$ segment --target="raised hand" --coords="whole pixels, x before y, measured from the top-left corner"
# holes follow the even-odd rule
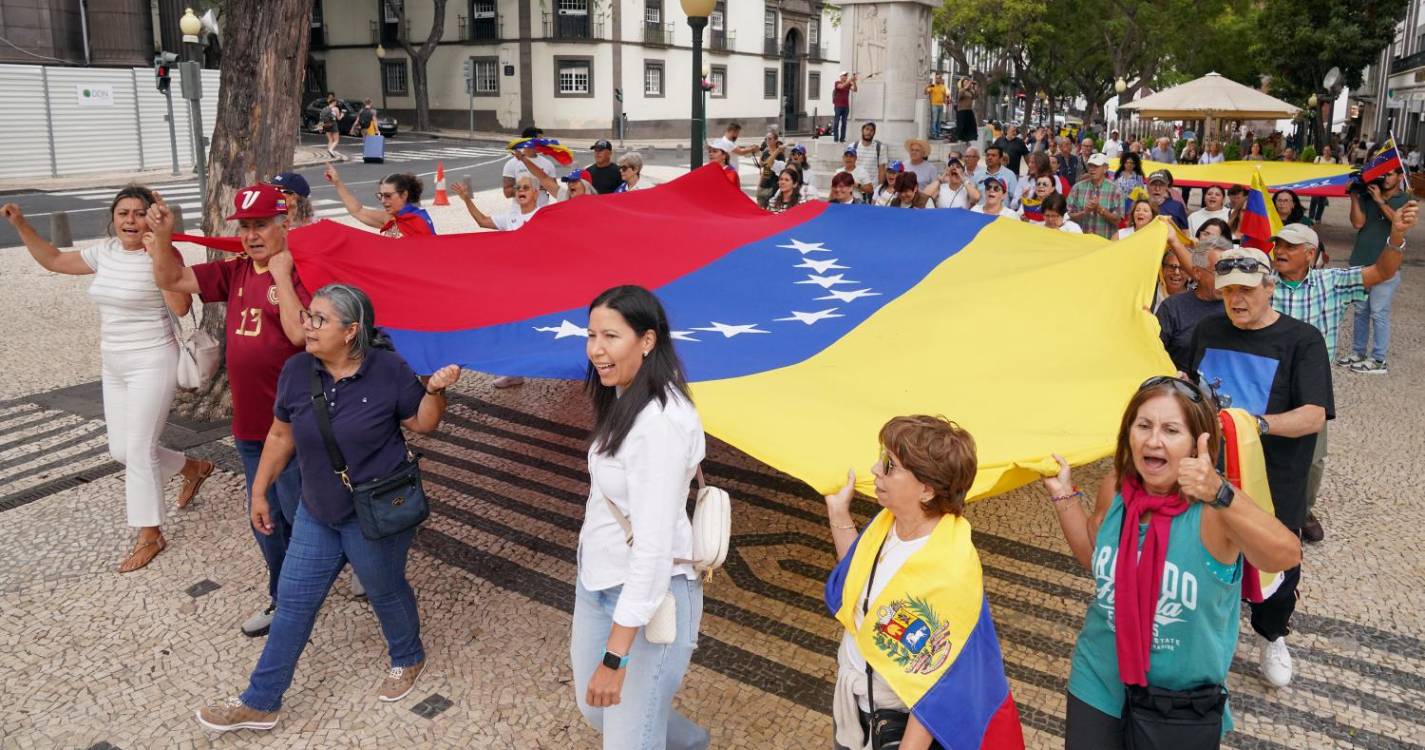
[[[171,211],[159,194],[155,193],[155,202],[149,206],[145,216],[149,229],[156,235],[166,236],[171,235],[174,228],[174,221]]]
[[[824,496],[830,518],[847,518],[850,514],[850,505],[854,493],[856,476],[854,470],[848,470],[846,484],[834,494]]]
[[[1210,437],[1206,432],[1198,436],[1196,455],[1180,460],[1178,483],[1181,495],[1189,499],[1201,502],[1210,502],[1214,500],[1223,480],[1212,462],[1209,446]]]
[[[1051,497],[1061,497],[1074,493],[1070,465],[1064,457],[1056,453],[1051,455],[1060,467],[1056,475],[1042,478],[1041,482]]]
[[[0,207],[0,214],[13,225],[18,226],[24,221],[23,212],[17,204],[13,203],[7,203]]]
[[[1413,200],[1408,202],[1399,210],[1395,214],[1395,218],[1392,225],[1392,230],[1404,234],[1417,223],[1418,219],[1419,202]]]
[[[461,373],[460,365],[450,364],[436,371],[429,379],[427,383],[428,390],[437,390],[444,389],[454,384],[459,380]]]
[[[327,163],[324,172],[324,176],[327,181],[335,185],[340,184],[341,179],[335,168],[331,163]]]
[[[456,180],[449,183],[450,191],[454,193],[463,200],[469,200],[471,196],[470,190],[465,184],[463,180]]]

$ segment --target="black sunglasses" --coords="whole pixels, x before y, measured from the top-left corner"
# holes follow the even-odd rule
[[[1199,386],[1189,381],[1173,376],[1155,376],[1145,380],[1139,387],[1137,391],[1141,391],[1160,386],[1169,385],[1194,403],[1202,403],[1207,395]],[[1212,401],[1217,401],[1214,397]]]
[[[1224,275],[1236,271],[1240,271],[1248,273],[1268,273],[1272,270],[1258,261],[1250,258],[1229,258],[1220,260],[1213,266],[1216,274]]]

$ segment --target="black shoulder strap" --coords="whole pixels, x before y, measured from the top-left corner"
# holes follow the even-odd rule
[[[876,552],[868,578],[862,606],[863,612],[863,622],[869,615],[869,605],[870,593],[875,579],[875,575],[887,540],[891,532],[888,530]],[[869,659],[865,659],[867,680],[867,695],[871,716],[872,732],[874,732],[875,713],[876,709],[873,694],[874,673],[869,663]]]
[[[317,422],[333,469],[348,490],[353,490],[347,471],[347,466],[334,437],[328,406],[315,359],[310,370],[310,390]]]

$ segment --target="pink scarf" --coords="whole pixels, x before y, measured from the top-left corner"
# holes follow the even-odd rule
[[[1114,574],[1115,600],[1114,623],[1120,678],[1126,684],[1146,686],[1157,601],[1160,593],[1172,519],[1187,510],[1190,505],[1177,494],[1163,496],[1148,494],[1137,477],[1124,480],[1121,491],[1124,509],[1118,556]],[[1141,551],[1139,550],[1138,519],[1146,512],[1152,513]]]

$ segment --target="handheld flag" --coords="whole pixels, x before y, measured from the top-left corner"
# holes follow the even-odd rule
[[[430,372],[452,362],[489,374],[582,380],[588,365],[585,349],[588,302],[611,285],[638,284],[655,292],[664,304],[705,428],[737,448],[826,492],[843,485],[847,466],[864,464],[875,452],[874,436],[888,417],[908,413],[944,413],[975,434],[981,463],[972,498],[1007,491],[1057,468],[1050,454],[1057,451],[1078,465],[1110,454],[1125,399],[1145,377],[1172,372],[1150,304],[1167,231],[1156,225],[1113,243],[964,211],[887,211],[871,206],[807,202],[779,215],[756,208],[713,164],[652,189],[551,203],[519,231],[404,238],[397,253],[388,239],[328,221],[295,230],[288,237],[302,280],[312,290],[335,280],[356,284],[372,296],[380,323],[416,372]],[[616,239],[588,231],[589,226],[619,226]]]
[[[1281,219],[1276,210],[1260,171],[1256,171],[1252,178],[1252,189],[1247,196],[1247,201],[1240,218],[1239,227],[1242,245],[1257,248],[1270,255],[1274,245],[1271,239],[1282,227]]]
[[[558,140],[539,137],[535,138],[519,138],[511,140],[506,144],[509,150],[532,148],[538,153],[549,157],[562,166],[568,166],[574,162],[573,152],[566,146],[561,145]]]
[[[1404,166],[1393,135],[1391,135],[1362,168],[1361,181],[1368,183],[1396,171],[1404,172]]]
[[[870,668],[890,685],[898,697],[944,748],[1024,749],[1022,731],[983,586],[981,562],[972,543],[970,522],[957,514],[941,516],[926,545],[910,556],[869,603],[862,600],[874,563],[895,521],[889,510],[880,511],[829,575],[824,591],[827,608],[851,635]]]
[[[1268,481],[1263,451],[1256,419],[1250,412],[1237,408],[1219,410],[1218,416],[1223,432],[1224,445],[1221,454],[1221,470],[1230,483],[1244,492],[1258,507],[1269,515],[1275,516],[1274,505]],[[1248,562],[1242,581],[1243,598],[1257,604],[1272,594],[1280,584],[1282,577],[1280,573],[1268,573],[1258,570]]]

